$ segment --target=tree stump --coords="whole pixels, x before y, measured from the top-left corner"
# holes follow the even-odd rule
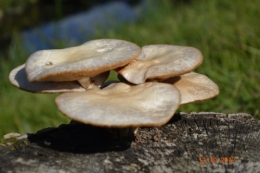
[[[260,172],[260,125],[259,121],[254,120],[251,115],[242,113],[232,114],[211,113],[207,112],[202,112],[198,113],[181,113],[177,114],[164,126],[157,128],[140,128],[137,136],[129,136],[122,138],[116,138],[106,129],[77,123],[73,123],[66,125],[62,125],[57,128],[47,128],[37,132],[36,134],[27,134],[27,138],[18,140],[12,144],[5,146],[0,146],[0,172],[70,172],[95,172],[99,173],[106,172],[198,172]]]

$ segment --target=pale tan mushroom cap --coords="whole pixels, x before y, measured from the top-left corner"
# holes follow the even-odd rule
[[[178,77],[174,77],[161,82],[172,84],[180,91],[181,97],[181,104],[192,103],[190,102],[200,101],[212,98],[219,94],[219,87],[211,80],[206,76],[204,75],[193,72],[191,72],[182,75]]]
[[[101,90],[89,90],[79,93],[66,93],[62,94],[56,98],[56,103],[61,112],[70,118],[76,121],[97,126],[110,127],[128,127],[151,126],[159,126],[168,122],[178,107],[180,102],[180,96],[179,92],[176,88],[169,84],[148,82],[143,84],[132,86],[122,83],[114,83]]]
[[[25,64],[24,64],[17,67],[10,72],[9,77],[10,82],[16,87],[26,91],[37,93],[48,93],[67,92],[80,92],[85,91],[85,89],[79,85],[79,83],[75,81],[69,82],[43,82],[33,83],[28,81],[27,78],[25,70]]]
[[[178,46],[168,45],[149,45],[142,48],[144,56],[140,56],[125,67],[118,71],[125,79],[132,83],[137,84],[144,83],[146,79],[164,79],[180,75],[191,71],[197,67],[202,63],[203,57],[201,53],[198,49],[191,47]]]
[[[121,40],[109,39],[101,39],[99,40],[94,40],[87,42],[80,46],[63,49],[44,50],[36,52],[29,57],[26,63],[26,70],[29,81],[73,81],[81,79],[87,77],[92,77],[109,70],[114,69],[127,64],[134,59],[138,57],[141,52],[141,48],[133,43]]]

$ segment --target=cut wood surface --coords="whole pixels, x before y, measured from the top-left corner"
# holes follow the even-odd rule
[[[225,114],[209,112],[202,112],[198,113],[183,113],[175,114],[172,120],[162,127],[156,128],[140,128],[136,136],[129,136],[118,139],[107,129],[90,126],[76,123],[72,123],[67,125],[62,125],[57,128],[48,128],[41,130],[34,134],[27,134],[28,138],[18,140],[12,144],[8,144],[0,146],[0,173],[5,172],[24,172],[28,173],[33,172],[95,172],[99,173],[106,172],[206,172],[260,172],[260,125],[259,121],[253,119],[251,115],[242,113],[232,114]]]

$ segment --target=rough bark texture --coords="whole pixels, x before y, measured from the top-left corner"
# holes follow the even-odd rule
[[[188,114],[184,113],[176,114],[172,120],[167,124],[159,128],[141,128],[136,137],[130,136],[118,139],[106,129],[99,128],[75,123],[54,128],[43,129],[35,134],[28,134],[29,143],[25,146],[23,141],[19,140],[12,145],[13,150],[6,146],[0,146],[0,172],[62,172],[95,172],[99,173],[106,172],[199,172],[260,172],[260,122],[253,119],[251,115],[241,113],[228,115],[217,113],[206,113],[192,113]]]

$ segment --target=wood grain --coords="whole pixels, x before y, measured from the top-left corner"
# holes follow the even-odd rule
[[[260,131],[260,124],[258,120],[253,120],[252,116],[244,113],[230,114],[225,114],[209,112],[199,113],[182,113],[176,114],[170,122],[159,128],[141,128],[136,137],[132,136],[118,139],[113,136],[107,129],[94,127],[75,123],[61,126],[57,128],[47,128],[37,132],[36,134],[28,134],[28,140],[30,141],[28,145],[18,145],[19,141],[13,144],[16,148],[13,150],[6,146],[0,146],[0,172],[97,172],[198,172],[260,172]]]

